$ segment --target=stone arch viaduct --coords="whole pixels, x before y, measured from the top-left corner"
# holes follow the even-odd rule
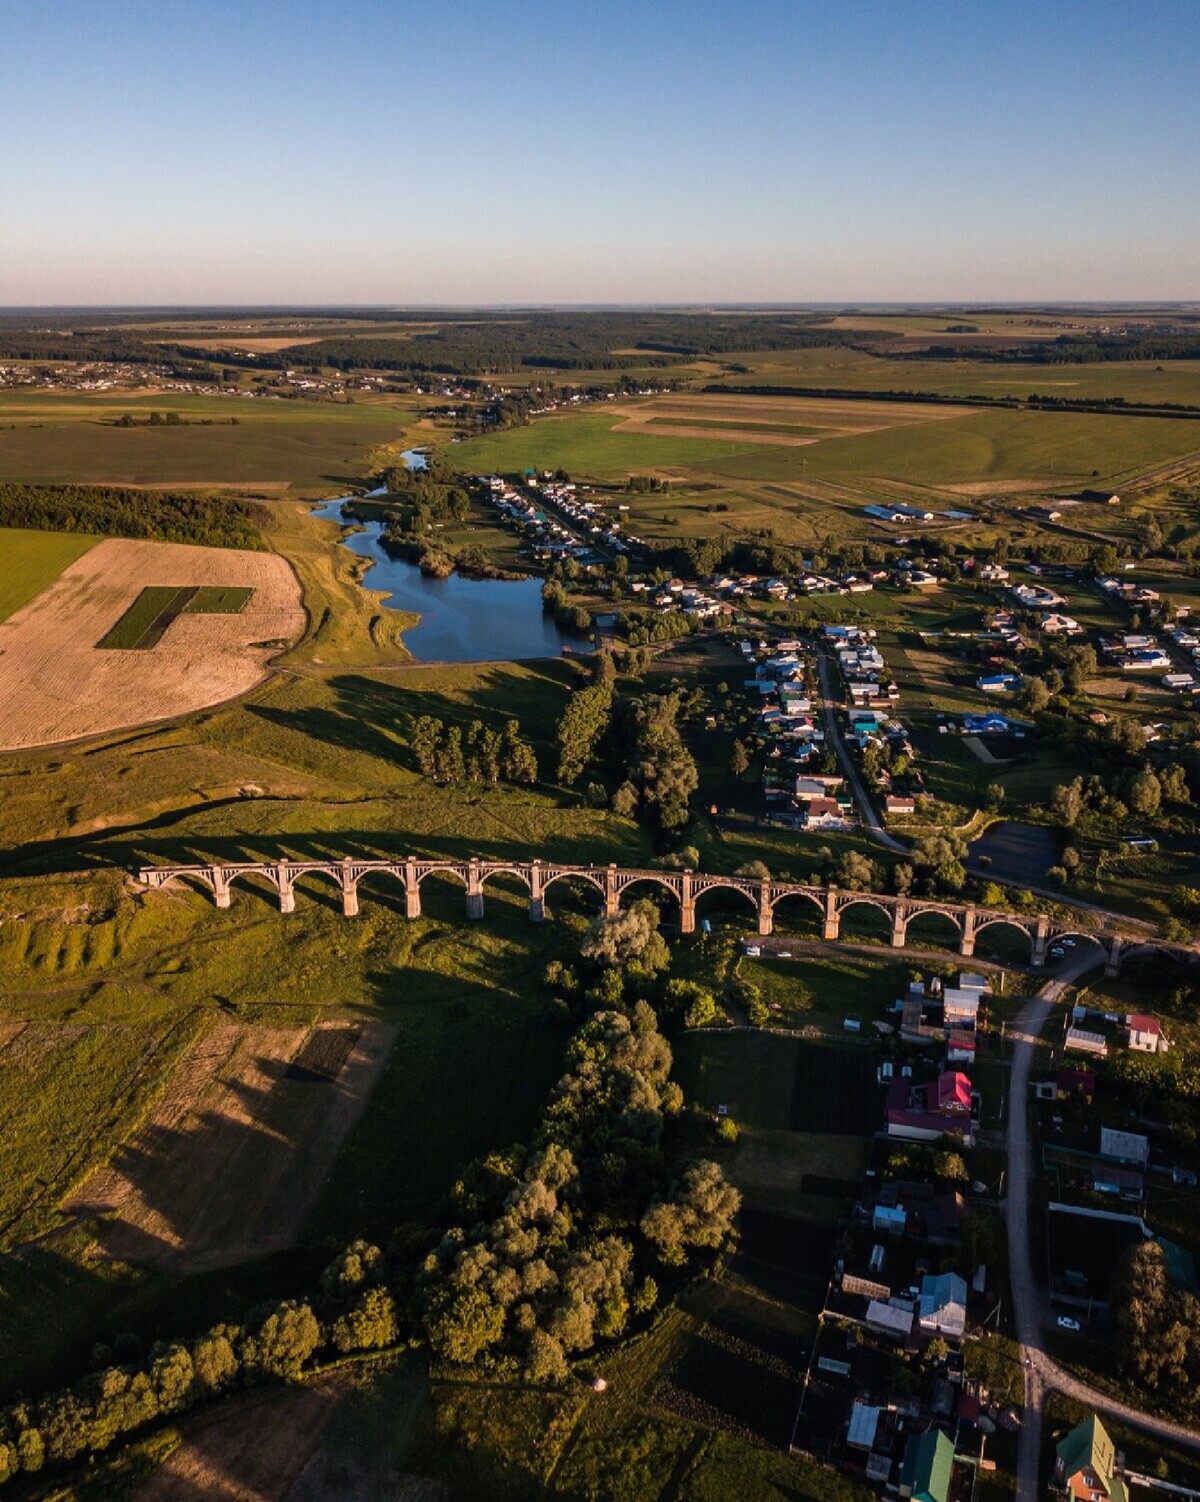
[[[502,875],[514,878],[527,887],[530,919],[543,920],[547,890],[557,882],[574,880],[594,887],[607,914],[616,914],[628,889],[645,883],[666,891],[678,904],[681,933],[695,931],[697,898],[713,890],[727,890],[744,898],[756,914],[758,934],[771,935],[777,905],[792,899],[817,906],[824,940],[838,940],[846,911],[863,904],[880,910],[890,923],[892,947],[905,948],[909,923],[924,915],[939,915],[956,930],[958,951],[963,957],[973,956],[978,937],[991,927],[1006,926],[1028,936],[1032,966],[1044,966],[1049,948],[1056,940],[1074,936],[1093,941],[1104,950],[1107,974],[1118,972],[1122,954],[1151,945],[1194,960],[1194,951],[1153,940],[1131,926],[1124,931],[1103,917],[1097,926],[1061,921],[1046,914],[1007,912],[974,905],[786,882],[766,878],[727,876],[683,870],[622,868],[617,866],[566,865],[540,861],[425,860],[409,856],[403,860],[292,861],[150,866],[138,869],[138,880],[153,889],[182,878],[196,882],[212,892],[217,908],[229,908],[231,884],[247,877],[263,878],[277,890],[281,913],[294,911],[296,881],[305,876],[322,876],[340,889],[345,916],[358,914],[360,885],[365,879],[398,881],[403,887],[408,918],[421,915],[421,883],[432,875],[447,877],[463,884],[467,918],[483,918],[486,883]]]

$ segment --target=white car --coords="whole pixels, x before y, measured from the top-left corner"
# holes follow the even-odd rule
[[[1060,945],[1056,944],[1049,949],[1049,954],[1052,959],[1059,960],[1065,958],[1065,949]]]
[[[1075,948],[1077,944],[1077,940],[1068,936],[1061,941],[1063,947],[1067,949],[1071,949]]]
[[[1081,1327],[1080,1322],[1068,1316],[1062,1315],[1057,1318],[1057,1322],[1058,1328],[1075,1333],[1081,1332]]]

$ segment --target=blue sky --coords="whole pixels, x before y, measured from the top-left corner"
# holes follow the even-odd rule
[[[1162,0],[893,0],[589,3],[512,0],[412,5],[388,0],[0,0],[0,305],[67,303],[431,303],[1200,298],[1200,3]]]

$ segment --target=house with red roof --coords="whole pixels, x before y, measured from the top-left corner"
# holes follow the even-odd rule
[[[1168,1041],[1162,1036],[1161,1024],[1157,1018],[1148,1014],[1130,1014],[1126,1019],[1128,1034],[1128,1045],[1131,1049],[1155,1053],[1166,1050]]]
[[[959,1070],[946,1070],[934,1082],[917,1085],[907,1076],[894,1079],[889,1089],[887,1101],[887,1134],[891,1136],[919,1141],[935,1141],[947,1132],[962,1136],[965,1146],[972,1146],[972,1096],[969,1078]]]

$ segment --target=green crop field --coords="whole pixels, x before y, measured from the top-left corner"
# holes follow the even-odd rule
[[[144,396],[91,397],[78,393],[27,395],[3,392],[0,396],[0,479],[77,483],[208,486],[242,484],[333,494],[361,480],[370,451],[401,438],[412,411],[387,402],[340,403],[291,400],[222,398],[155,393]],[[151,411],[177,414],[183,420],[175,425],[145,425]],[[129,413],[140,425],[130,428],[115,427],[116,420]]]
[[[250,587],[218,586],[203,586],[196,589],[191,599],[184,608],[184,614],[239,614],[254,594],[254,589]]]
[[[110,650],[149,650],[156,646],[170,624],[184,609],[195,592],[191,588],[176,586],[151,586],[143,589],[115,624],[96,645],[100,648]]]
[[[0,622],[6,619],[38,595],[72,563],[90,549],[100,539],[84,534],[62,534],[18,528],[0,528]]]
[[[567,416],[542,419],[530,425],[467,441],[454,447],[454,462],[466,471],[512,473],[528,468],[565,468],[571,473],[603,479],[617,478],[640,469],[670,467],[706,467],[710,461],[758,452],[759,446],[749,443],[614,430],[614,425],[624,419],[609,413],[583,412]]]
[[[810,444],[788,446],[718,438],[670,436],[652,429],[621,429],[616,413],[581,413],[551,418],[456,445],[455,461],[471,471],[515,472],[527,468],[564,468],[570,473],[606,481],[649,470],[667,470],[705,479],[794,482],[863,476],[946,488],[1025,485],[1055,487],[1119,482],[1200,454],[1200,424],[1163,418],[982,409],[957,417],[821,439]],[[695,426],[698,421],[753,434],[756,424],[742,429],[740,419],[681,416],[674,425]],[[887,406],[870,404],[870,414],[886,422]],[[764,433],[786,429],[758,422]]]

